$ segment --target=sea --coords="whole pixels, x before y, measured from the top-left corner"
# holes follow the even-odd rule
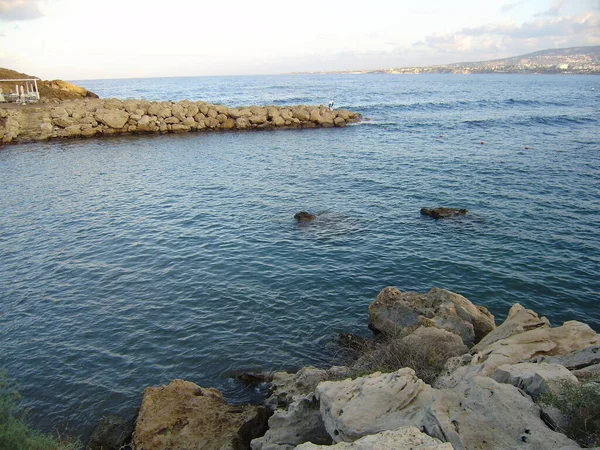
[[[112,137],[11,145],[0,149],[0,366],[18,385],[33,424],[47,431],[57,430],[86,438],[101,416],[112,413],[133,417],[146,387],[164,385],[177,378],[220,389],[231,403],[261,401],[263,389],[241,385],[236,376],[241,372],[292,370],[308,365],[327,367],[337,360],[339,332],[369,336],[367,308],[384,286],[397,286],[400,290],[425,292],[434,287],[452,290],[489,309],[500,324],[516,302],[548,318],[554,327],[568,320],[582,321],[600,332],[600,76],[561,75],[467,75],[299,74],[271,76],[195,77],[74,81],[104,98],[205,101],[226,106],[328,104],[362,113],[364,121],[345,128],[195,133]],[[420,214],[421,207],[467,208],[466,216],[438,221]],[[313,222],[297,224],[293,214],[304,210],[318,214]]]

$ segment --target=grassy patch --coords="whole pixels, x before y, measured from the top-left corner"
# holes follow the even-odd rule
[[[27,422],[26,412],[19,407],[20,396],[14,383],[8,379],[6,372],[0,372],[0,449],[5,450],[76,450],[83,447],[79,441],[59,436],[55,437],[40,432],[31,428]]]
[[[582,383],[566,382],[561,383],[557,393],[544,393],[537,399],[538,403],[545,404],[557,408],[564,416],[564,424],[557,429],[585,448],[600,446],[600,380],[596,380]]]

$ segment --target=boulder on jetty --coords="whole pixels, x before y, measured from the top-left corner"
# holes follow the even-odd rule
[[[242,405],[231,405],[226,402],[220,391],[210,388],[203,388],[193,383],[182,380],[174,380],[169,385],[156,388],[149,387],[144,392],[142,403],[136,423],[132,444],[134,449],[153,450],[175,449],[182,450],[193,450],[201,448],[209,450],[234,449],[248,448],[251,440],[264,434],[270,413],[264,406]]]
[[[22,107],[0,108],[0,143],[37,141],[58,138],[75,138],[121,134],[150,133],[174,133],[196,131],[203,131],[331,127],[342,127],[361,120],[360,114],[341,109],[330,111],[324,106],[309,106],[303,105],[279,107],[274,106],[233,108],[201,102],[184,101],[176,102],[151,102],[142,100],[86,99],[67,101],[56,104],[28,105]]]
[[[468,211],[465,209],[448,208],[444,207],[440,207],[436,208],[421,208],[420,213],[422,215],[426,215],[436,219],[444,218],[448,218],[456,216],[465,215]]]

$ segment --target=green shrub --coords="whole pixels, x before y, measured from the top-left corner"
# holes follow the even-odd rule
[[[538,403],[545,404],[556,408],[564,415],[564,424],[557,429],[584,447],[593,447],[600,446],[600,384],[597,380],[592,382],[578,383],[567,381],[560,383],[557,393],[544,393],[538,399]]]
[[[60,437],[53,437],[33,429],[28,425],[26,414],[19,406],[20,396],[14,383],[9,379],[3,370],[0,374],[0,450],[76,450],[82,448],[82,444],[77,440]]]

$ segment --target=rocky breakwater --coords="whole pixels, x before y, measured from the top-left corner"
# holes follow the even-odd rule
[[[511,308],[505,321],[499,326],[486,308],[475,305],[459,294],[435,288],[425,294],[401,291],[388,286],[369,307],[370,328],[377,334],[372,338],[345,335],[344,342],[357,353],[343,365],[324,369],[305,367],[295,373],[278,372],[273,375],[271,384],[272,394],[266,402],[270,414],[262,407],[226,405],[218,391],[201,388],[188,382],[176,381],[165,387],[146,391],[133,438],[133,449],[196,448],[271,450],[360,449],[435,449],[442,450],[543,449],[568,450],[580,447],[565,424],[572,419],[558,409],[539,400],[544,394],[559,394],[565,385],[589,388],[590,383],[597,397],[600,393],[600,352],[600,336],[586,324],[574,320],[553,328],[547,319],[517,304]],[[596,433],[584,445],[598,445]],[[600,419],[593,416],[586,418],[589,424]]]
[[[0,108],[0,141],[4,143],[38,141],[56,138],[75,138],[121,134],[144,133],[170,133],[198,131],[268,129],[284,128],[344,127],[348,124],[361,121],[360,114],[341,109],[330,111],[326,106],[307,106],[303,105],[282,107],[272,106],[261,107],[256,106],[233,108],[201,102],[184,101],[176,102],[154,102],[135,100],[99,99],[80,99],[71,101],[65,101],[58,104],[29,105],[18,108]]]

